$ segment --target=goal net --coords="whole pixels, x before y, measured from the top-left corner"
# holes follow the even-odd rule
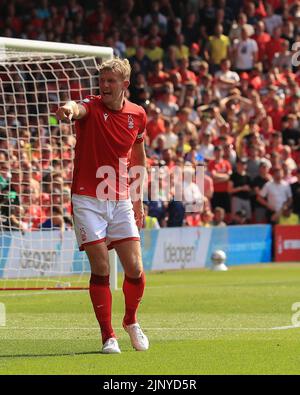
[[[70,99],[77,101],[89,95],[98,94],[98,75],[97,66],[101,61],[112,57],[112,48],[107,48],[0,38],[0,289],[28,289],[87,288],[90,268],[85,252],[79,252],[72,224],[70,194],[74,146],[76,142],[73,123],[58,122],[54,116],[58,107]],[[115,256],[111,253],[111,261],[115,271]]]

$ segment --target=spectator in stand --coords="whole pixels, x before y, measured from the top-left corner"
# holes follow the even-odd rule
[[[179,65],[178,72],[179,72],[181,76],[181,80],[184,85],[187,82],[192,82],[197,83],[197,78],[194,72],[189,69],[189,59],[184,57],[179,60]]]
[[[152,71],[149,75],[148,79],[148,83],[153,92],[152,91],[154,98],[158,98],[160,95],[162,87],[163,89],[164,84],[170,80],[170,78],[169,74],[163,71],[163,62],[159,60],[154,62]]]
[[[196,126],[190,121],[189,122],[190,109],[185,107],[181,108],[180,108],[177,115],[178,119],[174,126],[174,133],[179,134],[177,133],[181,133],[188,135],[189,133],[192,138],[197,140],[198,139],[198,135]]]
[[[200,54],[200,47],[198,43],[193,42],[190,46],[189,51],[189,59],[190,70],[194,72],[197,75],[199,73],[200,63],[203,59],[199,54]]]
[[[148,138],[149,136],[149,141],[150,145],[151,145],[154,139],[160,134],[165,133],[164,119],[163,118],[161,114],[161,110],[158,107],[154,106],[150,111],[149,116],[149,120],[146,127]]]
[[[292,194],[290,185],[285,181],[283,179],[283,172],[281,167],[276,167],[273,172],[273,181],[268,181],[262,188],[257,196],[257,199],[260,204],[267,208],[267,219],[271,221],[273,214],[278,213],[282,208],[284,204],[290,205],[292,202]]]
[[[208,209],[208,210],[203,211],[202,215],[201,216],[202,221],[201,226],[206,227],[211,227],[213,223],[214,214]]]
[[[180,201],[176,201],[173,197],[168,204],[167,211],[167,226],[170,227],[182,227],[184,223],[185,213],[185,208],[182,202]]]
[[[267,148],[267,153],[270,155],[272,155],[272,153],[276,153],[280,155],[281,155],[283,148],[284,147],[282,143],[282,134],[279,132],[275,132],[270,136],[270,140],[269,145]]]
[[[284,41],[281,41],[281,46],[279,51],[275,53],[275,55],[272,61],[272,66],[280,68],[278,69],[284,71],[288,70],[291,71],[292,69],[292,64],[291,60],[292,56],[292,52],[290,50],[290,45],[288,40],[281,39]]]
[[[292,157],[291,154],[292,154],[292,150],[290,146],[288,145],[284,145],[281,150],[280,155],[281,153],[281,159],[283,163],[287,165],[287,166],[291,173],[292,172],[297,169],[297,165],[295,161]]]
[[[272,222],[281,225],[296,225],[300,224],[299,217],[297,214],[293,212],[293,206],[290,204],[285,203],[287,204],[284,204],[281,210],[274,214],[273,214],[272,218]]]
[[[206,0],[202,2],[202,5],[199,10],[199,20],[200,24],[204,25],[206,29],[205,29],[208,35],[209,35],[213,34],[214,30],[215,23],[216,17],[216,9],[214,5],[212,0]]]
[[[274,55],[282,53],[282,51],[284,47],[285,41],[281,36],[281,28],[280,26],[275,28],[274,27],[271,39],[266,48],[266,50],[267,60],[270,66],[271,66],[273,62],[273,65],[276,58],[276,56]]]
[[[50,218],[46,219],[41,225],[40,228],[44,230],[49,229],[57,229],[61,231],[62,233],[65,229],[65,225],[63,216],[63,212],[60,206],[53,206],[52,209],[51,213]]]
[[[237,87],[240,81],[240,78],[238,74],[230,69],[231,67],[231,63],[229,59],[222,59],[220,65],[220,70],[215,73],[215,85],[217,98],[218,97],[222,99],[228,96],[231,89]]]
[[[20,231],[24,233],[25,231],[29,230],[27,221],[24,221],[24,217],[25,211],[23,207],[18,205],[11,205],[8,216],[9,217],[3,216],[4,221],[0,221],[0,230],[9,231],[9,232],[14,231]]]
[[[230,225],[246,225],[248,223],[247,218],[247,212],[244,210],[240,210],[233,214],[232,219],[230,223]]]
[[[151,6],[150,12],[146,14],[143,20],[143,27],[146,31],[150,25],[154,23],[158,24],[159,28],[162,33],[166,33],[167,32],[168,20],[164,14],[160,12],[160,2],[158,1],[152,1],[150,8]]]
[[[293,211],[300,216],[300,167],[298,167],[296,172],[297,180],[297,181],[292,184],[291,185],[292,194],[293,200]]]
[[[197,18],[197,14],[194,12],[189,12],[186,17],[185,24],[184,22],[183,28],[183,32],[185,39],[186,44],[190,47],[193,43],[198,34]]]
[[[226,160],[230,163],[232,167],[234,167],[236,163],[237,155],[235,150],[233,144],[228,143],[226,142],[223,146],[224,153],[223,156],[225,160]]]
[[[262,188],[267,182],[273,180],[269,172],[270,168],[270,164],[266,161],[262,159],[259,166],[259,172],[258,176],[256,176],[252,182],[252,186],[254,194],[252,196],[252,207],[254,216],[253,217],[255,223],[263,223],[267,221],[267,211],[266,207],[259,202],[257,198]]]
[[[174,88],[172,83],[170,82],[166,82],[162,87],[160,91],[159,100],[157,100],[156,104],[158,108],[160,108],[162,114],[164,118],[168,118],[171,119],[175,117],[179,108],[177,104],[176,103],[176,99],[174,95]]]
[[[185,46],[185,39],[184,35],[180,33],[181,34],[176,35],[175,42],[174,44],[176,48],[176,59],[180,61],[184,59],[188,60],[189,56],[189,48],[186,44]]]
[[[290,169],[286,162],[282,162],[281,167],[282,165],[283,176],[283,180],[287,182],[287,183],[291,185],[292,184],[297,181],[297,178]]]
[[[289,42],[289,48],[291,48],[293,43],[295,42],[295,30],[294,25],[292,21],[288,19],[284,19],[286,20],[283,20],[283,23],[281,27],[282,29],[282,38],[283,38]]]
[[[178,137],[173,131],[173,124],[171,120],[169,119],[165,119],[164,122],[165,132],[161,134],[160,134],[153,140],[152,145],[155,149],[157,145],[157,139],[163,136],[164,140],[164,149],[170,149],[168,148],[174,149],[176,148],[178,141]]]
[[[247,23],[247,15],[242,12],[238,14],[237,22],[233,23],[230,31],[229,36],[230,40],[235,44],[236,40],[240,40],[242,36],[242,29],[245,28],[247,29],[249,36],[251,36],[254,34],[254,30],[253,26]]]
[[[216,206],[213,212],[213,217],[212,226],[222,227],[226,226],[226,223],[224,222],[225,214],[225,210],[221,207]]]
[[[176,72],[178,69],[179,64],[177,56],[177,50],[176,46],[172,45],[171,45],[169,46],[168,46],[163,59],[164,69],[166,72],[171,74]]]
[[[214,159],[209,162],[208,169],[214,183],[214,193],[212,199],[212,205],[213,209],[218,206],[223,207],[226,213],[230,213],[230,196],[228,192],[228,186],[230,177],[232,173],[232,168],[229,162],[223,159],[223,149],[217,145],[214,150]]]
[[[256,41],[250,38],[248,31],[244,26],[241,31],[241,38],[234,44],[233,51],[233,56],[236,72],[251,72],[253,69],[258,59],[258,49]]]
[[[248,151],[249,153],[247,163],[247,174],[249,177],[252,182],[259,174],[259,170],[261,161],[261,159],[259,156],[259,151],[258,147],[254,145],[250,145]]]
[[[134,71],[135,69],[137,73],[138,72],[139,72],[143,73],[145,77],[147,77],[150,71],[151,69],[152,71],[153,64],[149,57],[145,54],[145,48],[142,46],[140,46],[136,48],[136,52],[133,56],[129,58],[130,63]]]
[[[135,79],[131,82],[130,87],[130,100],[146,109],[148,104],[150,103],[150,89],[148,86],[145,76],[142,72],[138,72],[135,77]]]
[[[151,37],[148,41],[148,43],[145,52],[149,59],[153,62],[162,61],[164,57],[164,50],[160,47],[159,47],[157,43],[157,39],[155,37]]]
[[[250,177],[246,174],[247,164],[247,158],[237,158],[236,169],[231,175],[229,181],[228,187],[228,191],[231,195],[231,216],[238,211],[244,210],[246,212],[246,216],[247,220],[251,220],[252,214],[250,196],[251,188],[250,184],[251,182]]]
[[[266,49],[271,39],[271,37],[265,30],[265,24],[263,20],[259,20],[255,26],[255,33],[252,37],[256,42],[257,43],[258,51],[258,55],[257,60],[266,66],[267,64],[266,62],[267,58]]]
[[[283,144],[287,144],[291,140],[297,145],[300,141],[300,132],[299,121],[297,115],[291,113],[286,116],[286,118],[284,117],[282,121],[282,140]]]
[[[282,25],[282,16],[274,13],[274,11],[273,6],[269,3],[266,4],[266,9],[267,15],[264,20],[265,21],[266,31],[272,36],[275,28],[283,26]]]
[[[220,64],[222,60],[227,58],[229,53],[230,41],[228,37],[223,34],[223,26],[219,24],[215,26],[214,35],[209,37],[208,45],[206,55],[206,60],[208,60],[211,66],[211,71],[213,73],[220,69]]]
[[[160,227],[160,226],[156,217],[151,217],[149,214],[149,210],[147,205],[145,203],[144,206],[144,217],[143,228],[146,229],[159,229]]]

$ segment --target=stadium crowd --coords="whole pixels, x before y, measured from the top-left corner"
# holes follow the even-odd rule
[[[300,222],[300,82],[299,54],[291,48],[300,38],[300,1],[282,0],[255,1],[243,0],[155,0],[145,2],[141,0],[95,1],[68,0],[64,1],[1,0],[0,36],[73,43],[112,46],[116,56],[129,58],[132,68],[132,78],[128,94],[129,99],[145,108],[148,116],[147,133],[145,138],[149,175],[153,168],[158,169],[160,184],[157,199],[147,201],[145,228],[169,226],[224,226],[228,224],[267,223],[295,224]],[[44,113],[44,123],[53,122],[54,127],[50,140],[40,138],[23,125],[20,119],[18,140],[13,132],[8,142],[6,129],[17,121],[5,116],[4,103],[0,104],[0,181],[2,226],[25,231],[48,228],[71,229],[70,189],[72,174],[71,152],[76,142],[69,124],[55,125],[55,120]],[[187,202],[174,199],[174,191],[165,187],[165,170],[178,166],[193,174],[197,165],[205,163],[204,191],[205,197],[203,211],[187,211]],[[193,181],[184,185],[185,194],[196,203],[201,200],[201,191]]]

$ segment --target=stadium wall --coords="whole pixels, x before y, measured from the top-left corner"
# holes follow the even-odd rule
[[[141,235],[144,266],[146,270],[161,270],[191,268],[201,268],[209,266],[211,253],[219,248],[226,252],[228,265],[255,264],[253,263],[271,262],[272,233],[270,225],[251,225],[246,226],[172,228],[164,228],[157,230],[142,230]],[[69,231],[62,234],[58,231],[40,231],[24,233],[17,232],[0,234],[0,277],[11,278],[51,276],[61,276],[76,273],[89,272],[89,265],[85,253],[79,251],[73,231]]]

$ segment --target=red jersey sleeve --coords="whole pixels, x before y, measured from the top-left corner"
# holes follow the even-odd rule
[[[97,99],[97,96],[89,95],[91,96],[88,96],[84,99],[79,102],[80,104],[84,106],[87,112],[86,116],[87,115],[89,115],[91,111],[91,107],[96,99]]]
[[[135,142],[136,143],[142,143],[144,140],[144,134],[146,130],[147,118],[146,114],[144,109],[142,107],[141,117],[141,121],[137,136]]]

